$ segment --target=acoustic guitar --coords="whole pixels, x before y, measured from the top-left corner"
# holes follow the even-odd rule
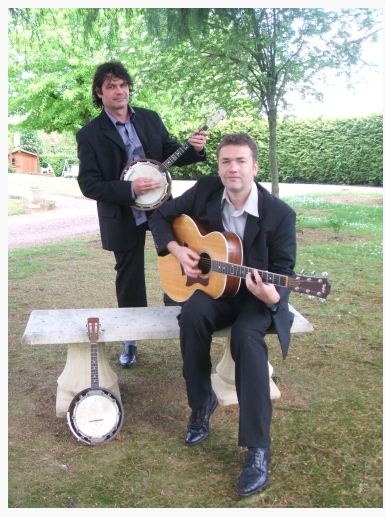
[[[249,272],[253,273],[253,268],[242,265],[243,257],[242,243],[239,237],[231,232],[208,232],[202,223],[183,213],[182,215],[174,219],[172,226],[175,237],[179,244],[190,248],[200,255],[199,268],[203,273],[199,277],[193,278],[186,275],[180,263],[171,253],[158,258],[160,277],[164,291],[176,302],[185,302],[198,288],[215,299],[224,296],[235,296],[239,289],[241,282]],[[323,299],[327,297],[330,291],[330,285],[327,278],[297,274],[289,276],[258,270],[259,274],[264,282],[288,288],[296,292]]]

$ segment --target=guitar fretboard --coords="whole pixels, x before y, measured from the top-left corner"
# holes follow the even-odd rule
[[[98,366],[97,349],[97,344],[95,343],[91,343],[91,387],[94,388],[98,388],[99,386]]]
[[[205,266],[209,268],[212,271],[221,273],[226,275],[238,277],[245,278],[247,274],[253,272],[253,268],[236,264],[203,258],[201,260]],[[288,278],[287,276],[269,272],[261,270],[257,270],[259,274],[264,282],[284,287],[288,287]]]

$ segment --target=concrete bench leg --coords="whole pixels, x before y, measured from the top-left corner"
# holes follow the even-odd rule
[[[212,386],[218,398],[220,405],[227,405],[238,404],[238,402],[235,385],[235,364],[232,358],[230,348],[230,339],[227,339],[227,342],[224,353],[216,368],[216,372],[211,375]],[[270,379],[270,394],[271,400],[276,400],[280,398],[281,394],[277,386],[272,379],[273,369],[272,365],[268,362]]]
[[[69,344],[67,350],[67,357],[66,364],[63,371],[57,380],[56,417],[65,417],[69,406],[74,396],[82,390],[91,386],[91,365],[90,344]],[[115,372],[111,369],[106,356],[104,343],[98,343],[97,347],[99,380],[99,385],[111,391],[117,397],[121,400],[117,376]]]

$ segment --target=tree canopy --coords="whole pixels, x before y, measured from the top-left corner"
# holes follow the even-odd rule
[[[294,89],[305,94],[319,95],[313,82],[327,70],[334,69],[349,75],[360,61],[361,45],[364,39],[377,37],[381,22],[379,9],[342,9],[338,10],[312,9],[223,8],[193,9],[11,9],[9,20],[9,114],[21,116],[21,127],[48,131],[75,131],[97,113],[92,105],[90,89],[95,65],[111,59],[120,59],[134,77],[134,103],[160,111],[171,131],[195,124],[221,106],[232,116],[252,112],[256,119],[264,112],[269,122],[269,155],[273,192],[278,195],[278,166],[276,150],[276,127],[279,110],[285,106],[287,93]]]

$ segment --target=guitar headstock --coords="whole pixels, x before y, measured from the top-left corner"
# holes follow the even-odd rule
[[[91,343],[95,343],[98,341],[99,337],[100,325],[99,318],[97,317],[89,317],[87,320],[87,324],[88,336]]]
[[[224,119],[226,115],[226,111],[223,109],[221,109],[216,112],[216,113],[209,117],[207,121],[206,126],[207,129],[210,128],[215,125],[219,122]]]
[[[310,297],[314,297],[322,299],[326,299],[330,292],[331,287],[327,277],[325,276],[318,277],[309,275],[297,274],[294,276],[289,278],[288,283],[288,287],[292,288],[294,292],[307,295]]]

